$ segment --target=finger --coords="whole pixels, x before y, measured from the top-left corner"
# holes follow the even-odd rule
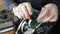
[[[41,15],[43,13],[46,8],[47,7],[43,7],[40,13]]]
[[[56,22],[58,19],[58,9],[54,4],[54,9],[53,10],[55,14],[54,18],[50,19],[50,22]]]
[[[16,10],[14,10],[18,7],[14,7],[13,10],[14,15],[16,16],[18,14],[14,14],[16,13]]]
[[[32,15],[32,7],[30,3],[26,2],[24,3],[23,3],[26,7],[30,15]]]
[[[50,20],[50,22],[56,22],[58,18],[52,18],[54,19]]]
[[[47,18],[42,21],[45,22],[46,22],[53,18],[55,14],[54,13],[53,14],[51,10],[50,13],[51,11],[51,15]]]
[[[48,21],[52,22],[56,22],[58,19],[58,14],[57,16],[53,16],[55,17]]]
[[[24,13],[26,18],[28,18],[29,14],[28,16],[28,12],[25,6],[25,5],[22,4],[21,8],[23,13]]]
[[[44,6],[50,9],[50,12],[52,12],[52,13],[57,13],[55,12],[57,8],[57,7],[53,5],[53,6],[51,4],[48,4],[48,5]],[[47,19],[46,21],[50,20],[50,19],[54,17],[51,17],[50,19]],[[55,11],[51,11],[55,9]],[[51,10],[51,9],[53,9]]]
[[[21,7],[24,7],[22,5],[24,4],[20,4],[17,9],[19,14],[21,14],[19,15],[23,17],[21,18],[25,18],[25,13],[24,15],[23,11]]]
[[[52,22],[56,22],[58,18],[54,16],[51,20],[48,21]]]
[[[50,22],[56,22],[58,19],[58,11],[59,10],[55,9],[55,14],[54,18],[50,19]]]
[[[15,8],[14,6],[13,11],[14,15],[18,17],[18,18],[22,18],[21,17],[17,11],[18,11],[16,6]]]
[[[50,18],[45,21],[51,20],[52,21],[56,21],[58,18],[58,9],[55,4],[48,4],[47,7],[50,8],[50,12],[52,12],[52,14],[50,15],[54,14],[53,17]],[[55,19],[52,18],[56,17],[55,18]],[[55,16],[54,17],[54,15],[55,15]]]
[[[47,18],[51,15],[50,11],[49,11],[46,16],[44,16],[41,20],[40,18],[40,22],[41,22]]]
[[[49,9],[45,8],[44,11],[43,8],[41,12],[43,13],[39,14],[39,15],[37,19],[37,20],[41,20],[43,18],[47,15],[49,14],[47,14],[49,11]],[[43,10],[44,12],[42,12]]]

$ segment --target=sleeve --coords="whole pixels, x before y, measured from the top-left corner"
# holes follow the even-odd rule
[[[52,3],[56,5],[58,8],[59,14],[60,12],[60,0],[48,0],[48,3]]]
[[[7,7],[7,10],[11,11],[12,10],[15,5],[16,7],[16,3],[12,0],[3,0],[3,4],[6,9]]]

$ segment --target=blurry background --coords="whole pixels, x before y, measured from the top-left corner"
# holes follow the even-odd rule
[[[0,0],[0,12],[1,12],[6,9],[5,8],[3,5],[3,0]],[[10,31],[3,34],[13,34],[14,32],[14,30],[12,30]],[[0,29],[2,27],[0,22],[0,27],[1,25]],[[4,24],[3,28],[5,26]],[[6,23],[5,22],[5,24],[6,24]],[[2,23],[2,25],[3,25],[3,24]],[[8,24],[7,25],[8,27]],[[0,31],[1,32],[1,29]],[[0,33],[0,34],[1,34],[2,33]]]
[[[3,5],[3,1],[1,0],[0,1],[0,11],[4,10],[5,9]]]

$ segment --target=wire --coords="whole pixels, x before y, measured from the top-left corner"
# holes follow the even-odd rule
[[[20,29],[22,24],[24,21],[25,20],[27,19],[23,19],[19,25],[16,32],[14,33],[17,34],[19,30]]]

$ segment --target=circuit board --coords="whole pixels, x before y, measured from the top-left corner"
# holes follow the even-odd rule
[[[21,24],[21,28],[19,32],[18,30],[18,34],[44,34],[47,30],[48,32],[49,28],[52,28],[55,23],[47,22],[41,23],[43,22],[37,22],[37,17],[39,13],[39,11],[35,10],[33,10],[33,14],[32,15],[31,14],[32,18],[31,20],[26,19],[21,23],[23,24],[19,23]],[[16,32],[16,34],[17,34],[17,33]]]

